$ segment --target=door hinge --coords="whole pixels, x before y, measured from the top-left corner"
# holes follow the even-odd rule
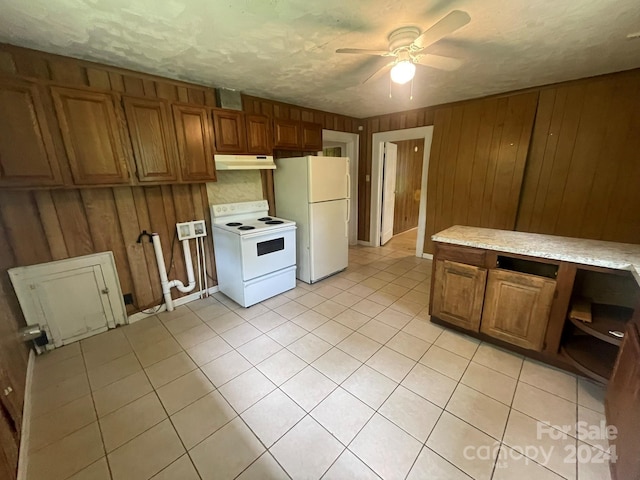
[[[103,289],[102,288],[101,293],[106,295],[110,293],[109,288],[107,287]]]

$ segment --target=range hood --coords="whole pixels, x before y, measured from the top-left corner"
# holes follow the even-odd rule
[[[268,155],[219,155],[214,155],[215,160],[216,170],[244,170],[267,169],[275,169],[276,167],[272,156]]]

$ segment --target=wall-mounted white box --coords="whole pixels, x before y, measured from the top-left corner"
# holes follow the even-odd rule
[[[200,237],[203,237],[207,235],[206,230],[206,225],[204,220],[195,220],[197,221],[185,222],[176,224],[178,236],[179,241],[188,240]]]

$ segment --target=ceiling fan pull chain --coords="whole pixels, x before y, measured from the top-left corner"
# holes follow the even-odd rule
[[[414,78],[411,79],[410,92],[410,100],[413,100],[413,92]]]
[[[390,76],[389,78],[389,97],[391,100],[392,96],[392,80]]]

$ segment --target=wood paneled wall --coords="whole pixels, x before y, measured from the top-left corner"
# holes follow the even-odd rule
[[[433,245],[430,239],[432,234],[457,224],[512,230],[515,226],[519,195],[536,108],[537,92],[501,98],[494,98],[436,110],[435,123],[429,167],[427,189],[427,215],[424,252],[433,253]]]
[[[371,195],[370,182],[365,178],[371,175],[372,133],[429,125],[435,125],[430,166],[430,174],[438,141],[435,133],[445,127],[448,116],[436,112],[462,108],[477,109],[488,101],[505,100],[524,94],[537,94],[534,130],[528,145],[519,145],[520,153],[527,153],[521,191],[517,194],[509,189],[509,204],[491,204],[486,214],[510,220],[506,223],[490,223],[481,215],[480,225],[534,232],[635,243],[640,243],[640,217],[637,213],[640,190],[634,186],[640,184],[640,152],[637,133],[639,124],[640,100],[638,90],[640,69],[506,93],[485,98],[367,118],[360,144],[359,206],[358,239],[369,241]],[[443,208],[445,213],[449,211],[450,200],[436,207],[436,217],[428,202],[434,202],[432,184],[436,182],[436,196],[443,187],[447,192],[464,171],[456,168],[457,162],[443,165],[447,186],[441,180],[429,180],[428,198],[427,236],[424,251],[430,251],[429,236],[445,227],[445,223],[435,223],[438,209]],[[467,153],[483,143],[492,142],[493,129],[486,127],[484,119],[475,139],[460,132],[455,148]],[[471,211],[465,219],[460,205],[453,221],[474,225],[467,218],[477,218],[476,204],[466,203]],[[515,224],[509,228],[514,207],[516,211]],[[461,119],[456,119],[458,130],[464,127]],[[459,157],[451,154],[450,159]]]
[[[395,197],[393,231],[394,235],[408,230],[418,226],[422,171],[424,148],[424,139],[417,139],[394,142],[397,146],[396,192]]]
[[[363,125],[363,121],[352,117],[308,108],[262,98],[242,94],[243,111],[248,114],[258,114],[265,115],[271,118],[287,120],[310,122],[323,125],[324,129],[340,131],[351,133],[359,133],[358,126]]]
[[[597,78],[591,81],[559,86],[541,91],[517,221],[516,230],[640,244],[640,70],[624,74]]]
[[[207,194],[205,184],[149,187],[130,187],[4,192],[0,192],[0,213],[9,247],[15,258],[15,265],[29,265],[106,251],[113,251],[123,294],[132,293],[136,307],[143,308],[163,303],[156,261],[151,243],[146,239],[139,244],[137,239],[142,230],[159,233],[163,246],[165,261],[171,277],[186,279],[186,271],[181,248],[176,235],[175,223],[204,218],[209,223]],[[209,266],[208,271],[215,275],[211,237],[207,241]],[[129,314],[137,310],[134,306],[128,306]],[[192,249],[195,256],[195,242]]]
[[[358,240],[369,241],[371,208],[371,185],[372,161],[372,135],[375,133],[433,125],[435,108],[431,107],[424,108],[368,118],[364,120],[363,130],[360,134],[358,186]]]

